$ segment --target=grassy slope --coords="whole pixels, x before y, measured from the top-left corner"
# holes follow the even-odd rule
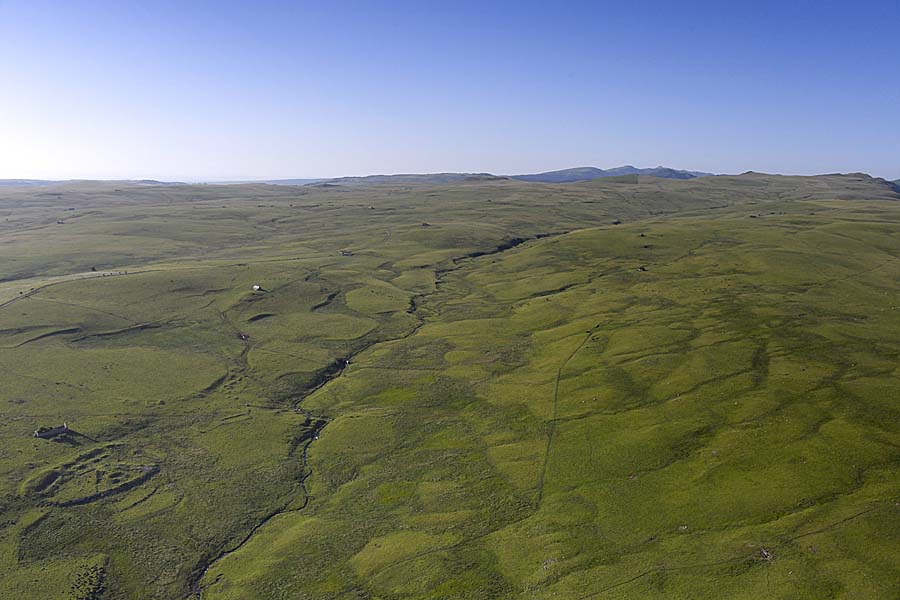
[[[897,280],[894,194],[870,179],[839,177],[806,179],[750,176],[681,182],[587,183],[556,188],[509,182],[483,182],[443,187],[301,188],[203,186],[159,189],[88,185],[6,191],[0,210],[4,259],[0,267],[0,361],[3,365],[0,467],[4,527],[0,532],[0,586],[22,597],[84,597],[104,586],[107,598],[183,597],[205,563],[235,546],[202,580],[204,598],[286,598],[340,595],[425,597],[582,596],[603,592],[609,597],[752,595],[771,585],[788,596],[822,597],[837,590],[876,597],[896,581],[894,506],[897,433],[891,397],[898,344],[891,297]],[[65,419],[80,433],[63,443],[28,439],[28,430]],[[292,407],[335,361],[359,352],[342,375]],[[132,487],[79,506],[51,506],[130,483],[153,467],[160,470]],[[495,254],[452,260],[494,248],[511,238],[566,232]],[[309,480],[304,455],[318,424],[311,416],[331,419],[309,451]],[[269,292],[251,294],[253,282]]]

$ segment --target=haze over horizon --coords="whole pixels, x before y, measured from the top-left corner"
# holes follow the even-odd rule
[[[900,40],[896,33],[900,7],[896,2],[860,2],[850,12],[838,3],[764,2],[744,7],[697,1],[684,6],[650,1],[639,8],[584,2],[559,11],[533,3],[464,3],[443,7],[404,3],[382,8],[354,2],[326,6],[282,2],[242,3],[31,2],[0,0],[0,63],[5,91],[0,97],[0,178],[69,179],[151,179],[196,181],[334,177],[371,174],[448,172],[533,173],[588,165],[606,168],[629,164],[728,173],[751,171],[798,174],[862,171],[891,180],[900,177]]]

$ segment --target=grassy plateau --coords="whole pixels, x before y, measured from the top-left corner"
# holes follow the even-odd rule
[[[446,183],[349,183],[305,186],[225,185],[162,186],[94,181],[0,190],[0,598],[89,600],[154,599],[252,600],[257,599],[801,599],[900,598],[900,194],[895,185],[863,175],[786,177],[752,174],[682,180],[627,175],[561,185],[475,177]],[[48,440],[33,437],[34,429],[66,423],[70,430]]]

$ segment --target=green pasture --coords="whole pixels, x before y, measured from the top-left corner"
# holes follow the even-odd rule
[[[899,196],[881,181],[861,176],[778,177],[749,174],[682,181],[647,179],[552,185],[507,181],[316,188],[262,185],[157,187],[91,182],[0,191],[0,565],[0,590],[11,597],[88,599],[503,598],[894,598],[900,591],[900,405]],[[72,431],[52,440],[33,438],[32,430],[66,421]]]

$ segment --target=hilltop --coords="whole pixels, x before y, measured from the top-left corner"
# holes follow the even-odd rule
[[[629,175],[647,176],[668,179],[690,179],[714,175],[706,172],[680,170],[662,166],[651,168],[638,168],[631,165],[627,165],[606,170],[593,167],[580,167],[534,174],[516,175],[510,177],[522,181],[550,183],[564,183],[590,180],[607,177],[615,177]]]

